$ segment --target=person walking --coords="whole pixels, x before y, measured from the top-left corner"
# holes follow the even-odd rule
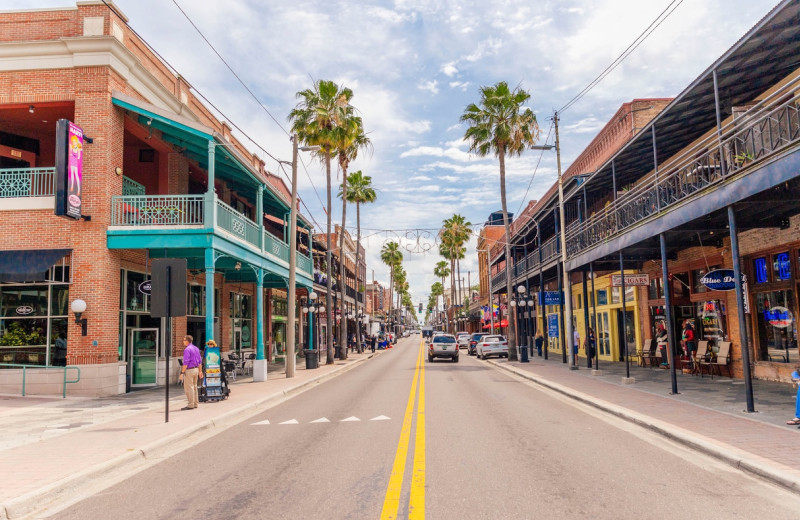
[[[542,358],[543,352],[543,336],[542,336],[541,332],[537,332],[537,334],[535,338],[535,344],[537,351],[538,356]]]
[[[574,365],[576,369],[578,366],[578,356],[580,345],[580,336],[577,328],[574,328],[573,333],[573,347]],[[588,358],[588,352],[587,355]]]
[[[588,368],[593,368],[593,360],[596,354],[596,339],[595,334],[592,328],[590,327],[587,334],[586,343],[587,364]]]
[[[794,384],[798,385],[798,389],[796,399],[796,409],[794,418],[786,422],[787,425],[791,425],[800,426],[800,374],[797,369],[791,374],[791,378]]]
[[[694,369],[694,357],[693,352],[697,350],[692,323],[687,319],[684,324],[684,328],[682,333],[682,337],[686,351],[686,353],[689,359],[689,364],[692,369]]]
[[[659,324],[658,329],[656,336],[656,341],[659,349],[661,353],[661,358],[662,360],[661,367],[668,368],[669,364],[668,349],[668,336],[667,332],[665,328],[662,324]]]
[[[200,369],[202,360],[199,349],[192,343],[194,338],[190,335],[185,335],[183,341],[185,347],[183,354],[183,359],[179,381],[183,382],[188,404],[180,410],[187,410],[196,409],[198,405],[198,378],[202,378],[202,373]]]
[[[370,341],[371,349],[372,353],[374,353],[376,349],[377,338],[376,335],[373,334],[371,337]]]

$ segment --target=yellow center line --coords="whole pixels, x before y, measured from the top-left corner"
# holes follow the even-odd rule
[[[411,426],[414,406],[416,398],[417,384],[421,366],[424,341],[420,346],[416,362],[416,366],[409,397],[402,425],[400,438],[389,481],[381,514],[381,520],[396,519],[399,507],[411,430]]]
[[[414,451],[414,457],[410,495],[409,508],[409,520],[424,520],[425,516],[425,466],[426,462],[425,445],[425,366],[423,362],[421,367],[419,385],[419,394],[416,419],[416,431]]]

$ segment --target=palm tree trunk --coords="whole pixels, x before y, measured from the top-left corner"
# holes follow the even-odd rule
[[[459,307],[459,316],[463,310],[463,297],[461,287],[460,264],[460,260],[456,258],[456,264],[458,273],[457,277],[458,283],[458,301],[461,307]]]
[[[341,301],[340,305],[341,309],[341,318],[339,330],[339,359],[347,359],[347,322],[345,306],[346,290],[346,270],[345,265],[346,261],[346,257],[344,249],[344,239],[346,219],[347,195],[347,168],[342,168],[343,175],[342,190],[342,220],[339,237],[339,254],[340,262],[339,275],[340,283]]]
[[[356,201],[357,223],[357,240],[355,268],[356,274],[356,314],[358,314],[358,305],[357,296],[361,293],[358,289],[358,275],[360,256],[360,242],[361,238],[360,221],[360,204]],[[362,342],[361,329],[361,322],[357,319],[356,323],[357,339],[357,346],[359,353],[360,351]]]
[[[511,248],[510,243],[511,239],[510,224],[507,209],[505,182],[505,160],[503,147],[500,147],[499,152],[500,177],[501,199],[505,236],[506,277],[507,303],[513,297],[511,273]],[[509,322],[508,347],[508,361],[517,361],[516,341],[517,335],[516,326],[516,322],[511,315],[507,313],[507,321]]]
[[[393,295],[394,273],[394,264],[390,264],[390,284],[389,288],[390,290],[387,313],[386,312],[387,318],[387,326],[391,322],[393,302]]]
[[[450,274],[451,282],[451,292],[450,290],[451,303],[450,308],[454,309],[453,310],[453,314],[455,317],[455,279],[456,273],[455,264],[455,260],[451,258],[450,261],[450,268],[451,276]],[[453,333],[456,331],[454,330],[449,331]],[[449,316],[448,318],[448,326],[449,324]]]
[[[327,292],[326,297],[326,321],[327,325],[326,336],[326,364],[330,365],[334,364],[333,339],[333,297],[332,258],[331,229],[332,225],[331,214],[331,159],[329,151],[326,155],[327,204],[327,230],[326,245],[327,249],[326,254],[326,274],[327,278],[326,283]]]

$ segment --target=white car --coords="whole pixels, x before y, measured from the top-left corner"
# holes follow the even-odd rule
[[[457,332],[456,337],[457,343],[459,348],[462,349],[468,348],[471,334],[467,332]]]
[[[485,335],[477,344],[477,356],[480,358],[485,359],[489,356],[508,357],[508,341],[503,335]]]
[[[443,357],[451,359],[454,362],[458,362],[459,358],[459,349],[454,336],[449,334],[441,334],[443,335],[434,336],[428,345],[428,361],[432,362],[435,357]]]

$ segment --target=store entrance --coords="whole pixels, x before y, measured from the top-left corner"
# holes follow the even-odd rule
[[[131,375],[131,385],[135,387],[138,386],[151,386],[156,384],[157,376],[157,360],[159,340],[159,329],[155,328],[135,328],[129,330],[129,339],[128,344],[130,347],[129,372]]]

